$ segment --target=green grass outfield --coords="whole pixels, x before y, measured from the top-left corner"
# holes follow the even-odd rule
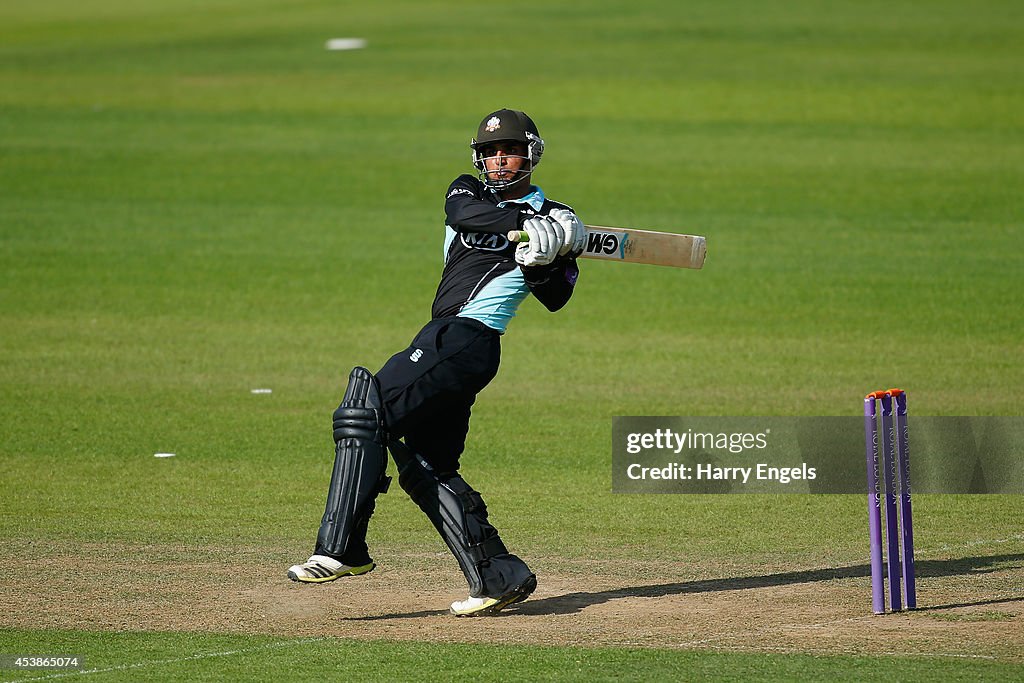
[[[865,391],[897,384],[911,391],[911,412],[929,415],[1021,415],[1024,408],[1024,254],[1024,6],[1015,2],[607,2],[502,6],[466,2],[72,1],[0,2],[0,546],[0,653],[59,644],[85,653],[94,678],[136,678],[135,662],[156,662],[147,677],[220,679],[349,673],[373,679],[374,661],[388,661],[400,677],[471,678],[483,657],[520,678],[1024,678],[1019,651],[984,619],[1021,628],[1019,577],[1024,558],[1020,496],[922,496],[914,507],[926,599],[981,608],[914,614],[912,626],[977,625],[981,660],[933,645],[842,655],[791,647],[775,654],[693,644],[680,650],[607,646],[578,635],[588,647],[447,643],[429,637],[378,641],[229,632],[198,623],[173,630],[94,624],[64,592],[53,614],[31,613],[61,577],[44,563],[101,555],[130,567],[138,549],[213,557],[231,547],[275,576],[309,552],[332,458],[327,421],[353,364],[377,368],[425,323],[440,270],[444,191],[452,178],[470,170],[468,142],[482,114],[505,105],[530,111],[549,144],[535,180],[589,222],[706,234],[708,263],[702,272],[586,261],[572,304],[555,316],[527,301],[503,341],[503,370],[477,403],[463,474],[484,493],[503,537],[565,577],[598,560],[640,586],[671,580],[643,568],[671,560],[701,580],[864,565],[866,534],[861,496],[613,496],[610,491],[609,421],[616,415],[857,415]],[[397,487],[380,501],[370,541],[429,573],[445,548]],[[122,580],[92,565],[67,570],[86,590]],[[366,50],[327,52],[327,38],[367,38]]]
[[[35,647],[57,648],[68,655],[88,648],[89,654],[78,671],[89,680],[279,680],[324,676],[362,680],[421,680],[425,677],[451,680],[563,681],[742,680],[761,679],[802,680],[964,680],[982,676],[997,677],[1021,671],[989,662],[937,661],[925,658],[906,659],[841,656],[723,654],[613,648],[573,648],[461,645],[440,646],[420,643],[379,642],[369,645],[331,638],[280,639],[202,634],[160,633],[102,634],[86,632],[58,632],[32,635],[0,630],[6,642],[28,651]]]

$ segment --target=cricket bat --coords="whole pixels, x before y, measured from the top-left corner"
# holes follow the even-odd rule
[[[581,257],[695,269],[703,268],[706,252],[706,237],[633,229],[587,225],[587,245]],[[530,239],[526,231],[510,231],[507,236],[511,242],[525,242]]]

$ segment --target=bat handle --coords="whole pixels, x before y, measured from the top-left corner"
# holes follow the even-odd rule
[[[509,241],[514,243],[527,242],[529,241],[529,234],[525,231],[518,230],[514,230],[507,233],[507,238]]]

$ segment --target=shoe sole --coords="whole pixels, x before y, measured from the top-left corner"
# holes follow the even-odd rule
[[[537,586],[537,582],[535,577],[529,577],[524,583],[517,587],[494,603],[482,607],[472,612],[457,612],[450,610],[451,613],[458,617],[465,617],[488,616],[496,614],[506,607],[513,604],[526,600],[535,590]]]
[[[300,577],[297,573],[290,570],[287,573],[288,578],[295,582],[306,583],[324,583],[348,576],[357,576],[369,573],[375,569],[376,564],[373,563],[359,567],[350,568],[348,571],[338,574],[333,574],[329,576],[321,578],[317,577]]]

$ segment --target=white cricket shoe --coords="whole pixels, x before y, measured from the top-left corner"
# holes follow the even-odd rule
[[[310,583],[321,583],[331,581],[346,576],[356,576],[370,572],[375,568],[375,564],[371,562],[365,565],[353,567],[344,564],[330,557],[321,555],[313,555],[304,563],[291,566],[287,573],[288,578],[294,581]]]
[[[496,614],[509,605],[525,600],[536,588],[536,578],[532,576],[522,584],[500,598],[482,597],[470,597],[466,600],[453,602],[450,607],[450,613],[457,616],[484,616]]]

